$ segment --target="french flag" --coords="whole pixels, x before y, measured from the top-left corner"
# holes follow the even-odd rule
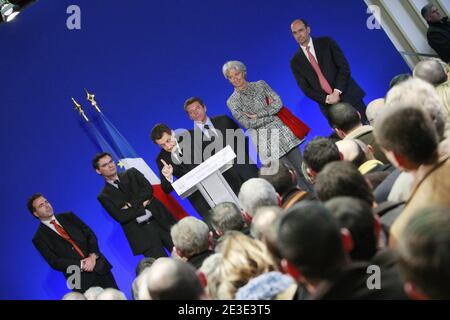
[[[178,203],[174,197],[164,192],[161,187],[159,178],[141,157],[139,157],[135,151],[124,137],[102,112],[97,112],[93,120],[85,123],[87,131],[98,148],[104,152],[109,152],[117,162],[119,167],[127,169],[134,167],[140,171],[147,179],[151,184],[153,188],[153,193],[156,198],[161,201],[177,220],[179,220],[188,215],[182,206]]]

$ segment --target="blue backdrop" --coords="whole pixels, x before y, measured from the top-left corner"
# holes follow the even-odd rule
[[[1,232],[0,299],[59,299],[67,291],[62,274],[50,269],[30,242],[39,222],[26,211],[26,199],[34,192],[43,192],[58,212],[72,210],[96,231],[101,249],[114,266],[113,272],[121,289],[130,296],[135,265],[141,257],[134,257],[118,224],[109,217],[95,199],[104,182],[91,168],[90,160],[97,151],[81,127],[81,119],[74,110],[70,97],[74,97],[87,108],[88,104],[83,91],[84,86],[95,94],[100,107],[145,160],[156,170],[154,159],[159,151],[149,138],[150,129],[156,122],[164,122],[175,128],[192,126],[181,107],[185,99],[194,95],[204,97],[210,115],[227,113],[226,100],[233,89],[222,75],[221,68],[225,61],[237,59],[247,64],[249,81],[266,80],[295,114],[312,126],[311,136],[328,135],[330,131],[316,104],[304,96],[297,86],[289,68],[289,60],[298,47],[290,32],[290,21],[303,16],[310,24],[314,36],[329,35],[336,39],[348,58],[354,77],[367,92],[366,103],[385,94],[390,80],[394,75],[410,71],[383,31],[366,28],[367,8],[363,1],[236,0],[140,1],[59,0],[55,1],[39,1],[27,8],[11,23],[0,25],[0,85],[2,194]],[[76,3],[81,9],[81,30],[66,29],[67,7]],[[192,210],[186,201],[181,202],[188,210]]]

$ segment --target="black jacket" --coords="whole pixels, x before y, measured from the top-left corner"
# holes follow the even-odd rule
[[[135,219],[145,214],[145,208],[151,211],[153,217],[164,230],[170,231],[171,226],[177,221],[163,204],[153,196],[153,189],[150,183],[141,172],[134,168],[130,168],[124,172],[118,174],[124,192],[106,182],[104,188],[98,196],[98,200],[114,220],[120,223],[123,229],[134,255],[139,255],[151,247],[145,230]],[[126,209],[122,209],[126,203],[130,203],[133,207]],[[144,208],[142,204],[147,200],[151,200],[149,204]]]
[[[81,272],[81,291],[83,292],[89,288],[95,281],[97,276],[106,274],[112,269],[112,265],[108,261],[100,252],[98,245],[97,238],[92,230],[80,219],[73,212],[67,212],[55,215],[58,222],[70,236],[86,257],[91,253],[95,253],[98,257],[95,267],[93,272]],[[50,266],[54,269],[63,273],[66,279],[75,273],[67,269],[71,266],[80,266],[82,258],[69,242],[61,237],[54,231],[41,222],[32,240],[33,244]]]
[[[156,163],[160,172],[161,187],[166,194],[170,193],[174,190],[170,182],[166,179],[162,173],[162,169],[164,166],[161,160],[173,166],[173,176],[178,179],[196,167],[194,156],[199,151],[195,149],[194,143],[183,143],[183,138],[176,137],[183,152],[183,159],[188,159],[185,161],[177,161],[173,159],[171,153],[162,149],[156,159]],[[199,214],[203,217],[208,216],[210,207],[198,189],[187,198],[197,212]],[[189,131],[184,137],[184,138],[193,136],[193,131]]]
[[[332,88],[342,91],[341,102],[347,102],[351,104],[356,104],[365,96],[364,92],[354,80],[352,79],[349,64],[342,51],[334,40],[328,37],[312,38],[319,66],[324,76],[327,80]],[[327,94],[322,89],[317,75],[308,59],[300,47],[291,60],[291,68],[298,85],[305,95],[318,103],[322,106],[326,106],[325,102]]]
[[[258,176],[258,168],[251,160],[248,152],[249,148],[249,144],[248,139],[245,134],[235,121],[226,115],[221,115],[211,118],[210,118],[215,130],[219,131],[221,135],[221,139],[213,136],[209,139],[203,135],[203,133],[195,124],[193,132],[196,139],[194,140],[198,145],[195,150],[201,150],[201,161],[207,160],[211,156],[228,145],[231,147],[237,156],[233,163],[233,167],[228,170],[224,173],[224,177],[237,195],[242,184],[250,178],[254,178]]]
[[[448,17],[444,17],[440,22],[434,23],[429,23],[429,28],[427,32],[427,39],[429,44],[437,53],[442,60],[447,63],[450,63],[450,23]]]

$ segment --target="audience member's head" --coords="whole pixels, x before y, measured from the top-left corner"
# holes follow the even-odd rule
[[[218,236],[222,236],[226,232],[232,230],[239,231],[243,231],[245,227],[245,221],[240,210],[235,203],[229,202],[223,202],[211,209],[211,223],[215,231]]]
[[[295,169],[291,168],[288,164],[284,162],[279,162],[279,170],[276,172],[278,173],[265,175],[260,174],[260,178],[267,180],[275,189],[278,194],[282,197],[287,192],[291,190],[297,186],[297,178],[296,174]]]
[[[208,225],[204,222],[194,217],[185,217],[172,226],[170,233],[177,255],[188,259],[193,256],[207,251],[212,241],[210,234]]]
[[[151,300],[147,284],[147,280],[148,276],[151,271],[151,265],[146,268],[144,268],[140,274],[135,278],[132,284],[132,291],[133,299],[136,300]]]
[[[436,23],[440,21],[441,21],[442,17],[439,11],[435,5],[431,3],[426,5],[421,9],[421,14],[424,19],[429,23]]]
[[[357,110],[350,104],[345,102],[342,102],[335,104],[328,107],[329,117],[330,124],[335,131],[338,136],[342,139],[348,134],[354,130],[362,125],[361,121],[361,117]]]
[[[188,263],[182,261],[177,259],[169,258],[158,258],[148,270],[147,283],[150,296],[152,300],[199,300],[203,298],[204,291],[196,272],[196,269]]]
[[[344,160],[353,163],[357,168],[367,161],[375,159],[372,146],[368,146],[361,141],[357,139],[347,139],[341,140],[336,142],[336,146],[337,146]]]
[[[408,171],[417,169],[421,165],[434,163],[437,158],[438,142],[439,142],[436,128],[433,124],[430,117],[421,109],[414,107],[398,107],[387,110],[381,114],[375,128],[374,133],[378,143],[391,163],[398,168],[403,169]]]
[[[220,267],[222,259],[222,253],[216,253],[209,256],[203,261],[202,265],[198,271],[202,273],[206,278],[206,282],[205,293],[210,299],[217,300],[219,299],[218,293],[218,289],[221,282],[221,271]]]
[[[447,81],[447,75],[443,65],[436,60],[432,59],[428,59],[419,62],[415,67],[413,72],[413,76],[417,78],[421,79],[434,86],[437,86]]]
[[[383,109],[385,105],[385,99],[383,98],[379,98],[372,101],[367,105],[366,112],[366,116],[369,122],[372,126],[374,126],[375,120]]]
[[[389,109],[396,109],[402,107],[416,107],[425,111],[432,119],[441,140],[443,138],[447,114],[439,97],[434,87],[428,83],[418,78],[412,78],[399,84],[390,90],[389,91],[386,97],[386,106],[382,114]],[[411,136],[410,141],[414,140]]]
[[[397,249],[400,257],[399,266],[405,280],[405,291],[412,299],[450,299],[450,212],[449,208],[431,208],[423,209],[411,218],[397,244]]]
[[[335,197],[342,196],[348,196],[355,197],[364,201],[371,206],[374,204],[374,196],[370,186],[363,176],[353,164],[345,161],[338,161],[327,164],[317,177],[314,189],[319,200],[325,202]]]
[[[329,280],[335,277],[348,262],[346,250],[351,250],[351,238],[347,232],[342,232],[338,222],[323,204],[315,201],[306,201],[298,204],[287,210],[286,215],[281,219],[278,230],[279,246],[282,254],[284,258],[283,265],[284,270],[300,283],[304,284],[310,293],[313,294],[317,286],[324,280]]]
[[[85,296],[87,300],[96,300],[98,295],[104,291],[105,290],[101,287],[95,286],[96,287],[91,287],[85,291],[84,296]]]
[[[378,245],[379,234],[381,230],[381,226],[378,219],[377,221],[371,207],[366,202],[356,198],[348,197],[336,197],[326,202],[325,205],[332,214],[339,221],[341,228],[349,229],[353,242],[353,248],[350,254],[353,261],[370,261],[377,251]]]
[[[276,192],[274,187],[266,180],[261,178],[251,178],[242,184],[238,197],[242,207],[243,211],[253,217],[254,214],[257,208],[265,206],[278,206],[278,196]]]
[[[62,297],[62,300],[87,300],[85,296],[81,293],[79,292],[70,292],[66,294]]]
[[[307,167],[307,173],[313,181],[317,175],[325,166],[328,163],[341,160],[341,155],[337,147],[334,142],[329,139],[321,137],[314,137],[306,146],[304,150],[304,162]]]
[[[124,293],[116,289],[112,288],[107,288],[97,296],[96,300],[127,300],[127,299]]]
[[[259,240],[264,242],[264,240],[268,233],[275,220],[283,214],[283,210],[277,206],[272,206],[268,207],[262,207],[257,209],[253,218],[250,231],[252,237]]]
[[[233,231],[229,231],[222,237],[218,249],[222,253],[221,272],[222,280],[218,291],[220,299],[234,299],[236,291],[250,280],[266,272],[274,270],[274,266],[266,247],[263,243],[239,232]]]
[[[389,85],[389,89],[391,89],[397,85],[411,78],[412,77],[410,74],[406,73],[402,74],[399,74],[393,77],[390,82]]]
[[[278,235],[278,226],[280,222],[281,217],[285,215],[286,210],[278,209],[274,209],[278,207],[265,207],[258,210],[254,221],[252,222],[251,229],[253,237],[263,242],[266,246],[269,253],[274,264],[274,269],[281,271],[282,269],[281,265],[282,257],[279,246]],[[294,203],[292,206],[296,204]]]
[[[140,260],[140,261],[136,267],[135,273],[137,278],[144,270],[152,265],[156,260],[155,258],[151,257],[144,257],[144,258]]]

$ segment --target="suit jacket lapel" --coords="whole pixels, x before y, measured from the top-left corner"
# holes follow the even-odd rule
[[[64,217],[59,216],[57,217],[58,221],[64,229],[69,235],[74,242],[78,245],[79,245],[77,240],[78,238],[76,233],[72,227],[72,225],[65,220]]]
[[[313,76],[313,77],[317,75],[316,74],[310,62],[307,57],[303,51],[304,50],[300,47],[297,54],[300,60],[301,66],[302,64],[302,70],[303,68],[305,72],[305,76],[307,76],[309,74]]]
[[[313,39],[314,43],[314,48],[317,60],[320,67],[322,68],[323,62],[323,49],[321,40]],[[322,71],[323,73],[323,70]]]

